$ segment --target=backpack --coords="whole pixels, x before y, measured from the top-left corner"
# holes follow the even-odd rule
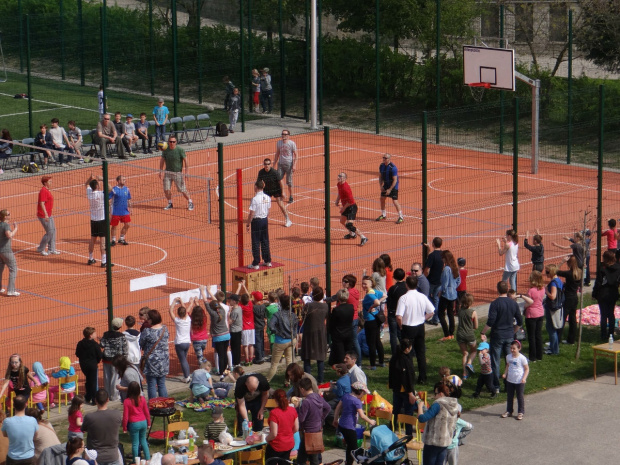
[[[29,162],[28,164],[24,164],[22,167],[22,172],[27,173],[36,173],[39,171],[39,167],[33,162]]]
[[[215,127],[215,136],[220,137],[227,137],[228,135],[228,129],[225,123],[219,122],[218,122]]]
[[[550,306],[550,310],[554,311],[558,310],[563,309],[564,304],[565,300],[565,292],[563,287],[559,279],[555,278],[556,282],[556,298],[551,302]]]

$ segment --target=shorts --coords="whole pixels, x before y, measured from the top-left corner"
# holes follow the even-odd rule
[[[119,222],[124,224],[129,223],[131,222],[130,215],[113,215],[111,219],[110,225],[113,226],[118,226]]]
[[[106,233],[106,220],[96,221],[91,220],[91,237],[105,237]]]
[[[255,331],[256,330],[253,329],[249,330],[242,330],[241,343],[242,346],[246,346],[255,344]]]
[[[385,191],[381,192],[381,196],[384,197],[392,198],[394,200],[398,200],[398,189],[393,189],[388,195],[387,192],[387,188],[384,186]]]
[[[163,183],[163,187],[164,191],[169,191],[173,180],[179,192],[184,193],[187,191],[184,178],[182,172],[174,172],[166,171],[164,175]]]
[[[284,197],[281,189],[278,189],[274,191],[264,191],[265,194],[276,199]]]
[[[286,173],[286,182],[287,186],[292,187],[293,187],[293,179],[292,164],[278,162],[278,171],[280,175],[280,178],[283,178]]]
[[[476,346],[477,344],[477,342],[475,338],[472,340],[466,340],[466,338],[460,337],[457,333],[456,338],[457,343],[461,344],[465,344],[469,346]]]
[[[346,208],[340,215],[346,217],[348,221],[353,221],[355,220],[358,208],[356,204],[353,204]]]

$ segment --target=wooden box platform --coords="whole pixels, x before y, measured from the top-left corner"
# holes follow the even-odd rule
[[[280,263],[272,262],[272,267],[268,267],[262,266],[257,270],[250,269],[246,267],[238,267],[232,268],[232,281],[229,291],[236,292],[238,285],[241,280],[245,280],[246,286],[249,292],[260,291],[266,296],[268,292],[273,291],[279,288],[284,288],[284,265]]]

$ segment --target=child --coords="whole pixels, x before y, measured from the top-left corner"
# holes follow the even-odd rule
[[[229,99],[229,133],[234,133],[234,128],[235,128],[238,117],[241,107],[241,98],[238,87],[234,87],[232,94]]]
[[[518,410],[517,420],[522,420],[524,415],[524,390],[526,381],[529,374],[529,367],[527,358],[520,353],[521,343],[515,340],[511,344],[511,353],[506,356],[506,369],[502,376],[506,381],[507,403],[507,411],[501,415],[501,418],[506,418],[512,416],[513,412],[513,404],[515,392],[517,396]]]
[[[127,330],[123,332],[128,344],[128,353],[127,360],[138,369],[141,357],[141,351],[139,343],[140,332],[134,329],[136,322],[135,316],[129,315],[125,319],[125,325],[127,326]]]
[[[272,110],[273,100],[273,88],[271,82],[271,77],[269,73],[270,69],[266,67],[261,71],[260,84],[261,93],[260,97],[263,113],[270,114]]]
[[[76,154],[79,158],[79,163],[84,163],[84,161],[81,150],[82,145],[83,141],[80,128],[76,126],[75,121],[71,120],[68,123],[68,127],[67,136]]]
[[[300,288],[296,286],[291,291],[291,298],[292,296],[291,307],[293,312],[297,317],[299,321],[298,335],[297,342],[297,348],[300,349],[301,347],[302,335],[303,329],[301,325],[302,321],[302,313],[304,302],[302,299],[302,293]]]
[[[198,455],[199,458],[202,457],[204,462],[200,462],[209,465],[224,465],[224,462],[220,459],[214,457],[214,451],[212,445],[204,445],[199,448]]]
[[[467,291],[466,278],[467,278],[468,270],[464,267],[466,267],[466,259],[461,257],[457,259],[457,264],[459,268],[460,282],[456,289],[457,291],[457,305],[460,305],[461,299]]]
[[[257,69],[253,69],[252,72],[251,85],[252,91],[252,95],[253,111],[258,114],[259,108],[260,86],[260,77]]]
[[[126,119],[124,126],[124,131],[125,131],[123,136],[125,143],[124,145],[129,148],[128,153],[130,157],[136,157],[132,150],[133,143],[137,143],[139,138],[136,134],[136,128],[133,122],[133,114],[127,114]]]
[[[241,307],[239,306],[240,298],[238,294],[230,294],[229,299],[230,310],[228,317],[230,332],[230,346],[232,354],[232,365],[230,369],[234,368],[236,366],[240,365],[241,361],[241,343],[243,324],[243,313]]]
[[[123,411],[122,424],[124,433],[129,431],[132,442],[132,457],[139,457],[139,451],[141,447],[146,461],[150,461],[150,453],[148,443],[146,439],[147,428],[150,426],[151,419],[147,401],[142,394],[141,386],[137,382],[133,381],[129,384],[127,397],[123,403]]]
[[[352,465],[353,459],[351,452],[357,448],[357,440],[356,425],[359,417],[373,426],[377,423],[365,415],[363,410],[362,399],[370,392],[364,384],[360,382],[355,382],[351,387],[351,393],[344,395],[342,399],[338,404],[335,410],[334,417],[333,426],[341,432],[346,443],[346,465]]]
[[[450,368],[446,366],[443,366],[439,368],[440,382],[450,383],[457,387],[462,385],[462,380],[456,375],[452,375]]]
[[[334,369],[339,377],[335,382],[331,381],[332,385],[329,390],[324,390],[326,391],[323,397],[327,400],[332,408],[334,408],[346,393],[347,394],[351,392],[351,379],[346,364],[343,363],[335,365]]]
[[[213,388],[210,372],[211,368],[210,362],[205,361],[200,364],[200,368],[194,371],[191,376],[190,387],[194,399],[201,401],[206,401],[209,397],[209,393]]]
[[[302,300],[304,304],[308,304],[308,303],[312,302],[312,297],[310,293],[310,284],[307,282],[303,282],[301,283],[300,284],[300,288],[302,295]]]
[[[314,392],[312,381],[308,378],[302,378],[299,382],[299,388],[301,396],[305,399],[300,405],[298,400],[296,406],[298,413],[300,431],[306,433],[316,433],[322,431],[322,426],[331,410],[329,405],[318,393]],[[308,461],[312,465],[317,465],[322,462],[321,454],[307,454],[305,447],[305,441],[301,440],[297,464],[304,464]],[[293,397],[291,401],[295,404]]]
[[[43,367],[40,362],[34,362],[32,367],[34,383],[35,386],[49,385],[49,379],[45,372]],[[44,407],[43,403],[46,399],[46,394],[44,390],[36,394],[33,394],[32,398],[33,402],[36,402],[39,410],[44,411]],[[53,402],[54,400],[54,393],[58,392],[58,386],[48,386],[49,396],[49,407],[52,408],[56,406]]]
[[[491,394],[491,398],[498,397],[493,386],[493,381],[491,360],[489,352],[490,347],[487,342],[481,342],[478,346],[478,355],[480,363],[480,373],[478,377],[476,389],[473,395],[473,398],[479,398],[483,385],[485,385]]]
[[[242,312],[242,325],[241,346],[245,361],[244,366],[250,366],[254,358],[255,330],[253,304],[250,300],[249,293],[245,285],[245,280],[241,280],[237,290],[238,295],[242,289],[246,292],[240,295],[240,305]]]
[[[447,465],[458,465],[459,447],[462,443],[462,439],[470,433],[473,429],[473,425],[461,419],[461,412],[462,408],[459,403],[456,426],[452,442],[447,448],[446,461]]]
[[[590,286],[591,282],[590,273],[590,260],[591,256],[590,252],[591,236],[591,232],[588,228],[585,231],[584,247],[585,251],[585,263],[584,274],[585,272],[584,281],[584,286]]]
[[[620,237],[620,236],[616,227],[617,224],[615,219],[608,219],[608,226],[610,228],[605,231],[601,232],[601,237],[606,237],[607,241],[608,249],[615,253],[617,248],[617,241]]]
[[[95,405],[95,396],[97,391],[98,375],[98,365],[102,358],[102,354],[101,349],[95,339],[97,335],[95,328],[88,326],[83,331],[84,338],[77,343],[75,354],[78,358],[80,368],[86,378],[85,385],[85,401],[91,405]]]
[[[224,111],[228,111],[230,108],[229,101],[230,103],[230,98],[232,94],[235,87],[231,80],[230,79],[227,75],[223,77],[223,82],[225,85]]]
[[[68,440],[75,437],[83,439],[83,432],[81,431],[81,427],[83,423],[83,405],[85,401],[84,397],[77,395],[72,399],[70,407],[68,411]]]
[[[542,244],[542,237],[537,229],[535,232],[536,233],[533,237],[533,245],[528,244],[529,232],[530,231],[526,231],[524,242],[524,247],[532,252],[531,261],[533,266],[532,270],[534,270],[542,272],[544,268],[544,247]]]
[[[264,364],[264,335],[265,329],[266,307],[263,303],[263,294],[259,291],[254,291],[252,294],[255,334],[255,358],[252,363],[260,364]]]
[[[228,324],[228,316],[231,308],[225,304],[226,296],[223,291],[219,290],[213,296],[207,287],[204,287],[205,292],[211,300],[210,305],[215,302],[213,309],[220,308],[224,311],[226,322]],[[219,367],[219,374],[222,380],[225,375],[226,370],[222,370],[222,366],[225,362],[220,363],[217,349],[214,354],[214,365]],[[232,368],[232,355],[230,349],[230,342],[227,345],[227,352],[228,366]],[[219,341],[215,341],[215,336],[212,342],[215,349],[218,343],[223,343],[230,340],[230,335],[229,333],[225,336],[229,338]],[[213,333],[213,325],[211,330]],[[227,331],[231,331],[229,327]]]
[[[142,142],[142,149],[144,154],[153,153],[151,149],[152,143],[152,135],[149,135],[148,132],[149,125],[146,119],[146,113],[140,113],[140,120],[135,124],[136,130],[136,134]],[[148,149],[146,144],[148,139]]]
[[[207,424],[205,427],[204,436],[205,440],[211,440],[219,442],[219,437],[220,433],[226,430],[227,426],[224,420],[223,415],[223,410],[221,406],[214,406],[212,413],[212,422]]]
[[[52,372],[51,374],[53,378],[57,379],[75,375],[75,370],[70,361],[69,357],[64,356],[60,357],[59,364],[60,369],[56,372]],[[59,388],[63,391],[67,392],[71,392],[70,396],[72,399],[74,395],[73,392],[76,388],[76,382],[73,381],[68,383],[61,383]]]
[[[272,317],[279,309],[278,299],[277,294],[274,290],[268,293],[268,299],[269,303],[266,308],[267,328],[267,333],[269,337],[269,340],[271,347],[275,341],[275,334],[269,328],[269,323]]]
[[[471,308],[473,304],[474,300],[473,296],[466,292],[459,298],[458,325],[456,335],[456,339],[462,354],[463,376],[463,380],[467,380],[470,374],[475,374],[473,363],[476,353],[476,338],[475,331],[478,327],[478,320],[476,311]]]

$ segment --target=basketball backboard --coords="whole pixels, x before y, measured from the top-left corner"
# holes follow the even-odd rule
[[[472,46],[463,46],[464,85],[483,83],[488,83],[491,88],[515,91],[514,50]]]

